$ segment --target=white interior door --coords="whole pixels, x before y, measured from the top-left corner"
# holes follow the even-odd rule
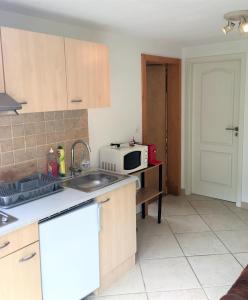
[[[227,128],[232,129],[239,126],[240,79],[241,66],[239,60],[231,60],[233,61],[209,62],[194,64],[193,69],[193,80],[192,93],[193,97],[192,126],[192,192],[196,194],[204,195],[235,202],[237,197],[238,148],[238,131],[232,130],[227,130]]]

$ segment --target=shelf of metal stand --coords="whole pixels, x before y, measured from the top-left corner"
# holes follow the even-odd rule
[[[138,205],[146,202],[153,199],[154,198],[160,195],[164,191],[155,190],[157,189],[147,188],[141,188],[141,189],[137,191],[136,200],[136,205]]]
[[[142,210],[142,218],[146,218],[146,203],[151,200],[157,197],[158,197],[158,223],[161,223],[161,219],[162,201],[163,192],[162,187],[162,172],[163,164],[162,162],[156,165],[150,166],[146,168],[133,173],[131,174],[134,175],[141,175],[141,189],[137,191],[136,200],[136,204],[139,205],[141,204]],[[145,173],[155,168],[158,168],[159,176],[158,189],[154,188],[145,187]]]

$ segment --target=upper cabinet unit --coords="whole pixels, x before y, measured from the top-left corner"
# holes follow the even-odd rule
[[[109,69],[108,49],[105,45],[82,41],[80,40],[65,38],[65,50],[66,64],[67,80],[68,102],[68,109],[78,109],[110,106]]]
[[[83,109],[110,106],[109,69],[108,48],[104,45],[56,36],[4,27],[1,28],[0,53],[0,92],[5,92],[22,104],[23,109],[20,111],[25,113],[63,110],[72,109]]]
[[[50,35],[2,27],[1,32],[5,85],[6,92],[16,100],[24,104],[22,112],[36,112],[62,110],[67,109],[66,75],[65,70],[64,43],[64,38]]]

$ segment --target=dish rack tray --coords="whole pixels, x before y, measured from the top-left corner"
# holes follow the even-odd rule
[[[57,178],[44,174],[38,173],[31,176],[23,178],[19,181],[7,183],[0,183],[0,207],[6,208],[10,208],[27,202],[32,201],[37,199],[63,190],[63,188],[60,183],[60,182]]]

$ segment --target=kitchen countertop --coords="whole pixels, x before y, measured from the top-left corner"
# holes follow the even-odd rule
[[[130,176],[125,179],[93,192],[88,193],[84,192],[74,189],[70,188],[66,188],[61,192],[26,203],[27,204],[20,205],[10,209],[4,209],[0,208],[0,210],[17,218],[18,220],[14,222],[0,228],[0,236],[7,234],[22,227],[35,223],[54,214],[55,214],[74,206],[80,204],[116,189],[125,185],[132,182],[136,182],[136,177]]]

